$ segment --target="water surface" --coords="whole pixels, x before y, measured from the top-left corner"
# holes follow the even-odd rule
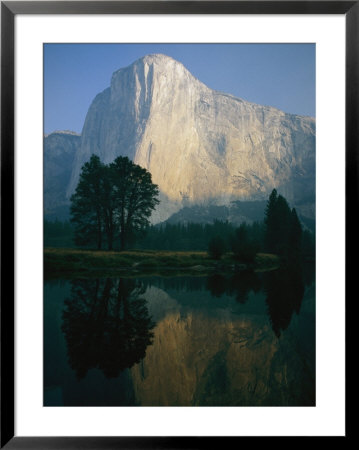
[[[112,277],[44,281],[44,406],[311,406],[315,406],[315,297],[314,268],[293,266],[265,273],[243,272],[230,275],[159,277],[116,278]]]

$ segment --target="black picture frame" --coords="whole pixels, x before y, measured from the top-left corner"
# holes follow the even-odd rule
[[[1,5],[1,214],[1,364],[1,448],[12,449],[65,449],[166,448],[199,448],[238,445],[237,437],[67,437],[36,437],[14,436],[15,409],[14,404],[14,280],[14,150],[14,51],[14,19],[17,14],[303,14],[338,14],[345,15],[346,21],[346,227],[346,293],[350,292],[353,278],[349,262],[350,254],[356,246],[357,240],[354,220],[349,220],[348,205],[358,205],[359,91],[359,1],[162,1],[69,1],[3,1]],[[348,422],[346,422],[346,437],[349,436]],[[346,341],[348,341],[348,332],[346,326]],[[348,412],[348,401],[345,408]]]

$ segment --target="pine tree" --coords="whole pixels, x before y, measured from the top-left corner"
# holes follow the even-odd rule
[[[210,240],[208,247],[208,253],[211,259],[220,260],[222,256],[225,251],[225,243],[221,237],[217,235]]]
[[[274,188],[269,198],[265,214],[265,242],[267,251],[286,257],[298,256],[301,250],[302,228],[295,209],[291,210],[286,199],[282,196],[277,194],[277,192]]]
[[[275,212],[277,228],[276,227],[275,233],[276,239],[274,248],[276,253],[280,255],[287,255],[290,250],[289,248],[290,246],[289,239],[291,227],[291,211],[289,206],[286,200],[283,196],[279,195],[275,207]]]
[[[273,189],[266,206],[264,223],[266,228],[265,244],[267,251],[274,252],[276,249],[276,244],[278,236],[277,231],[279,225],[278,222],[278,217],[276,213],[276,206],[278,197],[276,189]]]
[[[289,249],[290,253],[294,256],[298,256],[301,251],[302,237],[302,227],[296,212],[295,208],[293,208],[291,212],[290,228],[289,235]]]
[[[258,249],[257,245],[250,235],[249,231],[249,227],[246,223],[242,223],[236,230],[231,242],[231,246],[235,259],[242,262],[249,263],[253,263],[255,259]]]

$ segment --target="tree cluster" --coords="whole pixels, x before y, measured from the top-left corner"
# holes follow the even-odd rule
[[[44,219],[44,231],[43,235],[45,247],[52,247],[69,248],[73,247],[73,242],[74,232],[72,224],[70,222],[66,221],[63,222],[58,220],[51,221]]]
[[[219,236],[217,235],[210,240],[208,246],[208,253],[211,259],[220,260],[226,249],[226,244],[224,240]]]
[[[207,251],[210,258],[220,260],[224,253],[231,251],[236,260],[249,264],[253,262],[258,252],[274,253],[286,259],[301,257],[312,259],[315,255],[315,235],[307,229],[303,230],[295,209],[289,207],[287,200],[274,189],[268,199],[263,222],[243,223],[238,227],[227,221],[215,220],[212,224],[190,223],[166,223],[158,225],[149,225],[149,218],[152,211],[158,203],[158,187],[152,183],[150,173],[133,163],[127,158],[119,157],[111,165],[104,165],[97,156],[92,156],[89,162],[83,166],[76,192],[71,199],[71,224],[59,222],[44,222],[45,245],[54,246],[71,246],[72,235],[76,246],[95,246],[99,249],[106,247],[110,250],[114,248],[124,249],[130,245],[136,249],[182,251]]]
[[[313,257],[315,254],[315,236],[308,230],[303,230],[302,226],[297,215],[295,208],[290,208],[287,201],[282,195],[278,195],[277,191],[273,189],[266,206],[264,221],[251,224],[243,223],[236,229],[232,229],[229,235],[225,233],[219,234],[209,240],[208,249],[209,256],[215,259],[220,259],[227,248],[230,248],[235,259],[248,264],[253,263],[257,253],[260,251],[276,254],[286,259],[297,259],[300,257]]]
[[[228,242],[235,229],[234,225],[226,221],[215,220],[212,224],[192,223],[167,223],[149,226],[145,236],[136,242],[136,248],[154,250],[189,251],[193,250],[202,251],[206,251],[211,240],[217,236],[221,236],[226,244],[225,250],[228,250]]]
[[[152,183],[151,174],[145,169],[135,164],[126,157],[118,157],[109,165],[103,164],[98,156],[92,155],[90,159],[82,168],[79,181],[75,191],[71,198],[71,221],[74,226],[74,236],[75,244],[81,246],[96,246],[97,250],[106,247],[111,251],[118,240],[120,250],[123,250],[149,226],[149,218],[154,208],[159,202],[157,198],[159,193],[157,185]]]
[[[260,249],[261,236],[256,234],[253,228],[245,223],[243,223],[236,230],[231,242],[231,246],[234,257],[236,260],[246,263],[250,263],[254,262],[255,257],[257,253]]]

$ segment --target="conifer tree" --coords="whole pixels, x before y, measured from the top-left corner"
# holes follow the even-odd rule
[[[266,228],[266,234],[265,241],[266,249],[271,252],[271,251],[275,251],[275,247],[277,239],[278,219],[276,212],[276,206],[278,195],[276,189],[273,189],[268,200],[265,212],[265,217],[264,221]]]
[[[225,251],[225,243],[221,237],[217,235],[217,236],[213,237],[209,242],[208,249],[208,253],[210,257],[216,260],[220,260]]]
[[[296,212],[295,208],[293,208],[291,212],[290,228],[289,235],[289,248],[290,252],[294,254],[296,256],[300,253],[302,244],[302,232],[303,230]]]
[[[291,210],[286,199],[282,195],[278,195],[276,190],[274,189],[271,194],[268,201],[265,213],[265,225],[266,233],[265,238],[266,250],[279,255],[288,257],[294,254],[298,255],[300,251],[301,245],[302,228],[295,209]]]

